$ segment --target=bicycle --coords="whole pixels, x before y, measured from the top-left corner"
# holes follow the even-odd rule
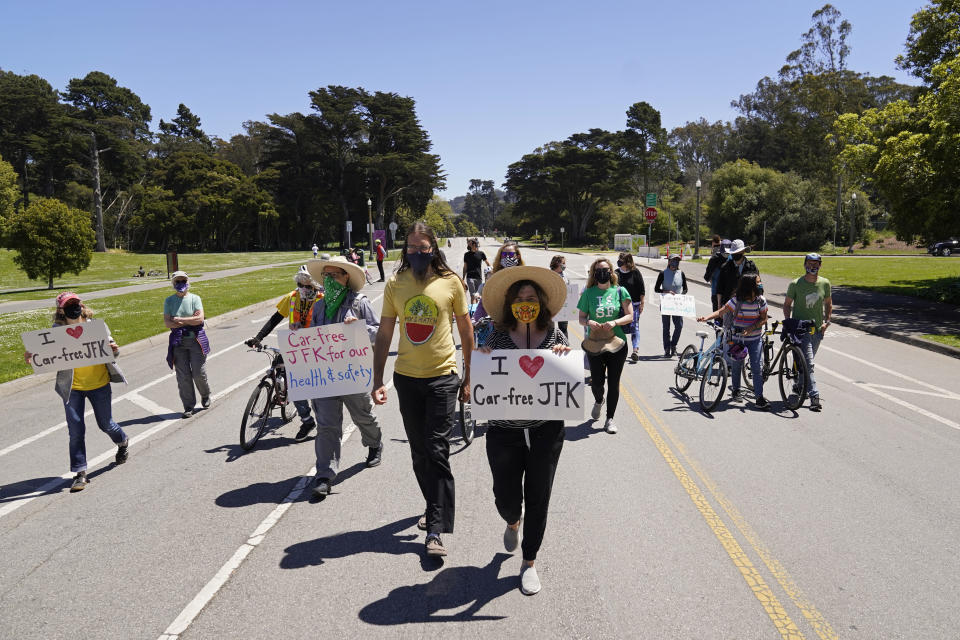
[[[780,331],[781,345],[775,356],[773,355],[774,346],[769,336],[777,335],[777,329],[780,325],[780,321],[774,321],[771,329],[764,328],[761,353],[762,359],[762,374],[764,383],[774,371],[778,371],[778,380],[781,396],[787,408],[795,410],[801,406],[807,391],[808,369],[805,356],[800,346],[802,334],[816,328],[812,320],[799,320],[790,323],[791,329],[786,328],[786,321]],[[748,357],[743,366],[743,383],[753,392],[752,366]]]
[[[458,400],[458,415],[461,434],[463,441],[467,444],[471,443],[475,434],[476,424],[476,420],[472,418],[471,404],[463,402]],[[493,328],[492,320],[488,317],[478,320],[474,325],[474,341],[475,345],[482,345]],[[470,314],[476,309],[476,305],[471,305],[472,308]]]
[[[716,338],[709,348],[704,349],[705,340],[709,335],[707,331],[697,331],[695,335],[701,339],[699,350],[692,344],[686,346],[682,351],[675,369],[675,387],[683,394],[695,380],[700,380],[700,406],[705,413],[711,413],[722,398],[725,391],[729,369],[724,354],[724,347],[726,340],[726,330],[718,323],[711,321],[706,323],[715,329]]]
[[[290,422],[294,414],[287,398],[287,384],[282,353],[277,349],[253,343],[251,350],[267,355],[270,360],[270,367],[264,374],[251,394],[243,414],[240,431],[240,445],[246,451],[250,451],[263,434],[274,409],[279,408],[283,424]]]

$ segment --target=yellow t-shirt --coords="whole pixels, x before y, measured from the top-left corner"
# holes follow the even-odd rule
[[[323,294],[318,293],[317,297],[309,301],[301,300],[297,289],[282,298],[278,303],[276,309],[279,314],[290,321],[290,325],[297,324],[301,325],[300,328],[306,328],[312,325],[312,308],[315,303],[323,298]]]
[[[72,387],[73,390],[88,391],[98,389],[109,383],[110,379],[108,370],[105,364],[93,365],[75,368],[74,371]]]
[[[383,318],[399,318],[400,332],[398,355],[395,365],[395,372],[414,378],[430,378],[457,372],[456,353],[452,335],[453,315],[465,315],[468,311],[465,293],[461,280],[453,274],[442,277],[435,276],[425,283],[419,283],[408,269],[390,278],[384,288]]]

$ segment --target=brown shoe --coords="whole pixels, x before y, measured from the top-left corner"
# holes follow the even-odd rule
[[[427,536],[425,546],[427,555],[431,556],[440,557],[446,556],[447,552],[439,536],[435,534],[431,534]]]

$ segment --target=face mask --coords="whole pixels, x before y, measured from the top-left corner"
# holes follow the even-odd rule
[[[514,317],[520,322],[524,324],[528,324],[532,322],[538,317],[540,310],[540,306],[538,302],[516,302],[511,305],[511,310]]]
[[[757,283],[757,293],[758,295],[762,295],[763,293],[763,284],[761,283]]]
[[[303,287],[298,287],[299,293],[301,299],[308,300],[313,299],[316,295],[316,290],[312,287]]]
[[[325,274],[323,283],[325,294],[324,302],[326,315],[330,318],[334,317],[345,297],[348,288],[333,277]]]
[[[563,272],[565,271],[566,267],[565,263],[564,265],[560,265],[560,271]]]
[[[508,257],[502,256],[500,261],[502,268],[507,268],[519,265],[519,261],[517,257]]]
[[[611,279],[611,271],[608,269],[599,269],[595,271],[595,277],[597,282],[603,284],[608,283]]]
[[[407,253],[407,259],[414,273],[420,275],[425,274],[433,259],[433,253],[432,251],[428,253],[415,252],[417,253]]]
[[[817,266],[807,267],[805,267],[806,272],[809,274],[813,275],[817,275],[820,268],[818,264]]]
[[[80,317],[82,313],[82,308],[80,304],[73,304],[67,306],[63,308],[63,312],[65,317],[71,319],[76,319]]]
[[[178,292],[186,292],[189,288],[189,282],[183,281],[178,281],[173,284],[173,288]]]

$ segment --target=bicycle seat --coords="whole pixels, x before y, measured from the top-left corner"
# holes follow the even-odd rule
[[[704,339],[708,337],[708,333],[705,331],[696,331],[696,337]]]

